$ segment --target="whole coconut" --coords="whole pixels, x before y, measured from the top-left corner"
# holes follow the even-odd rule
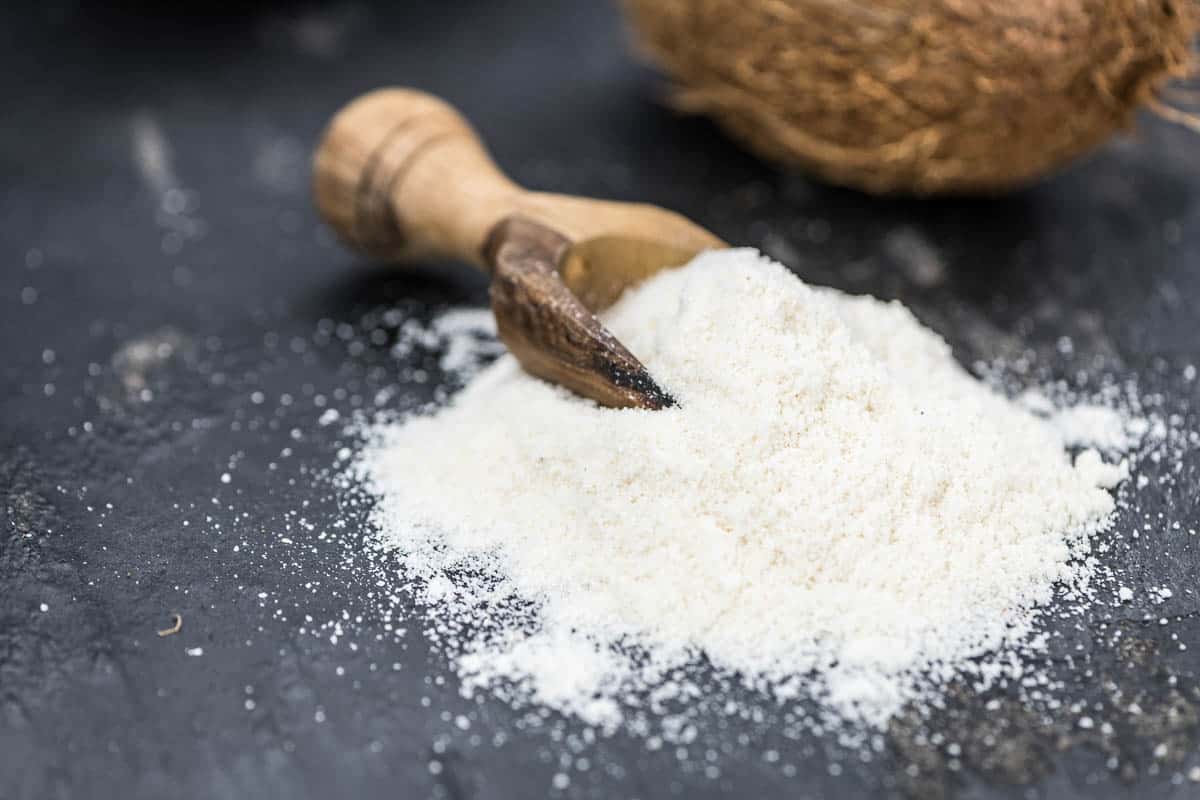
[[[1025,184],[1098,145],[1117,130],[1130,125],[1138,105],[1155,101],[1155,92],[1167,78],[1187,73],[1193,62],[1191,48],[1200,13],[1194,0],[623,0],[636,35],[646,50],[680,85],[675,100],[683,110],[707,113],[762,156],[803,167],[828,180],[874,192],[988,192]]]

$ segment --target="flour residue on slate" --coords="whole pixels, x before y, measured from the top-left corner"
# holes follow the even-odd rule
[[[697,734],[682,706],[713,698],[694,668],[705,659],[722,685],[749,687],[771,705],[816,707],[807,727],[840,730],[844,741],[866,742],[903,707],[938,706],[940,687],[965,675],[978,691],[1022,681],[1025,664],[1048,647],[1038,614],[1053,600],[1058,614],[1092,603],[1112,581],[1093,556],[1113,518],[1114,495],[1143,443],[1164,433],[1112,403],[1064,404],[1062,391],[1013,403],[962,371],[943,342],[900,306],[811,287],[749,250],[705,255],[686,268],[663,274],[623,298],[605,321],[682,401],[677,411],[651,413],[606,411],[529,377],[507,355],[488,368],[446,407],[369,427],[366,446],[347,473],[374,495],[378,554],[399,560],[394,590],[414,595],[425,611],[427,637],[451,659],[465,693],[489,692],[518,706],[532,704],[558,709],[609,731],[623,726],[656,741],[686,741]],[[446,322],[445,356],[486,340]]]

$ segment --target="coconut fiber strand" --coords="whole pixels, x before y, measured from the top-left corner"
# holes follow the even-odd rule
[[[1169,77],[1185,75],[1194,64],[1192,45],[1200,15],[1200,4],[1190,0],[740,0],[624,0],[639,44],[679,83],[675,99],[681,110],[707,113],[761,156],[806,168],[824,179],[874,192],[989,192],[1026,184],[1103,142],[1116,130],[1129,126],[1139,105],[1154,101],[1156,91]]]

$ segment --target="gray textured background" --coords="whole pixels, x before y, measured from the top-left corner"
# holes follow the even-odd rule
[[[443,304],[484,301],[482,279],[453,264],[390,273],[343,250],[322,232],[308,197],[307,156],[325,120],[350,96],[384,84],[409,84],[445,95],[477,123],[504,168],[531,187],[659,203],[687,214],[729,241],[761,246],[811,281],[902,299],[950,341],[963,362],[1026,353],[1045,374],[1068,376],[1083,368],[1136,376],[1171,407],[1191,408],[1198,391],[1179,374],[1200,359],[1200,150],[1195,136],[1155,121],[1051,182],[1003,200],[876,200],[773,171],[744,155],[704,121],[677,119],[656,104],[660,84],[628,56],[615,10],[606,3],[480,2],[157,9],[10,8],[0,29],[0,343],[0,799],[65,797],[530,797],[546,795],[563,752],[588,758],[588,771],[571,770],[573,796],[1001,797],[1200,796],[1185,774],[1195,763],[1197,646],[1183,653],[1169,637],[1196,643],[1196,544],[1166,523],[1197,524],[1195,458],[1187,460],[1175,491],[1147,494],[1152,532],[1115,550],[1136,587],[1173,585],[1176,597],[1163,607],[1099,610],[1062,639],[1089,656],[1052,667],[1113,731],[1079,731],[1073,714],[1033,715],[999,692],[999,710],[964,692],[930,725],[946,737],[932,743],[913,720],[896,721],[881,757],[831,776],[829,742],[787,735],[781,725],[711,726],[699,740],[718,754],[719,778],[705,777],[698,749],[685,761],[621,736],[584,746],[574,725],[553,720],[535,730],[502,704],[465,702],[418,637],[384,637],[369,570],[349,556],[361,531],[317,473],[334,461],[338,428],[316,426],[318,394],[345,413],[390,391],[393,405],[429,398],[429,385],[398,381],[404,367],[434,367],[436,353],[400,365],[388,355],[388,307],[420,316]],[[347,611],[359,650],[299,631],[304,619],[337,620]],[[157,637],[175,610],[185,617],[179,636]],[[318,538],[347,513],[352,524],[336,538]]]

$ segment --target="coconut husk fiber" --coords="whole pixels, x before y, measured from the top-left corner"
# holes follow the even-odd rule
[[[711,114],[724,128],[765,158],[800,166],[829,181],[873,192],[994,192],[1030,183],[1130,126],[1139,106],[1158,104],[1157,93],[1166,80],[1187,74],[1195,66],[1192,45],[1200,19],[1197,0],[623,0],[638,43],[678,84],[673,100],[681,110]]]

